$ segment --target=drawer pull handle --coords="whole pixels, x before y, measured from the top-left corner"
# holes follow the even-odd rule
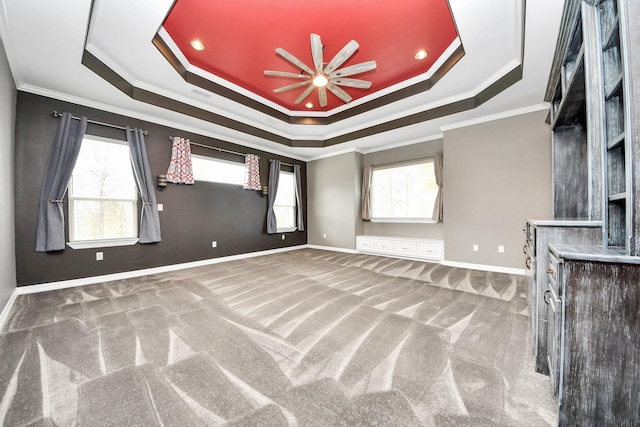
[[[524,245],[523,248],[523,253],[526,254],[527,254],[527,245]]]
[[[546,271],[547,273],[551,275],[555,275],[555,270],[551,269],[553,268],[548,268]]]
[[[531,257],[527,257],[526,260],[526,264],[525,262],[527,269],[531,269],[531,265],[532,261]]]
[[[547,301],[547,297],[550,293],[550,290],[546,290],[543,296],[544,303],[548,305],[549,303],[548,299]]]

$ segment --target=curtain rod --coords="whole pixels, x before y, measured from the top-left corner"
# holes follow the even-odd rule
[[[121,126],[103,122],[87,119],[87,122],[90,123],[109,127],[124,130],[126,130],[126,127]],[[58,118],[62,117],[62,113],[61,113],[57,111],[53,111],[52,113],[53,117]],[[82,118],[71,115],[71,119],[78,120]],[[142,131],[144,135],[148,135],[148,131],[144,130]]]
[[[211,146],[189,141],[189,144],[192,145],[200,147],[219,151],[227,153],[241,156],[245,157],[247,154],[216,147]],[[293,167],[293,165],[288,163],[282,162],[280,163],[283,165],[289,166]],[[174,136],[169,136],[169,140],[173,140]]]

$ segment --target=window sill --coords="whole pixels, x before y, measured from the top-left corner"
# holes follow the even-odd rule
[[[292,227],[294,228],[283,228],[277,229],[277,233],[282,233],[293,232],[297,230],[297,227]]]
[[[370,220],[371,222],[388,223],[429,223],[434,224],[440,221],[429,218],[371,218]]]
[[[94,240],[79,241],[67,242],[67,245],[73,249],[83,249],[98,248],[109,247],[124,246],[133,245],[137,243],[139,239],[137,238],[112,239]]]

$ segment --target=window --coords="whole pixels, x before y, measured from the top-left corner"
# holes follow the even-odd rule
[[[293,173],[289,172],[280,171],[279,178],[278,187],[274,204],[274,214],[275,212],[278,227],[277,231],[279,232],[296,231],[296,219],[297,213],[295,189],[295,177]]]
[[[80,248],[113,246],[137,243],[138,233],[138,193],[131,165],[129,145],[124,141],[118,141],[85,135],[68,188],[69,208],[69,246],[76,249]]]
[[[192,154],[192,167],[195,181],[202,181],[242,185],[244,185],[245,169],[244,163],[239,163],[203,156]]]
[[[434,222],[432,218],[434,206],[438,192],[438,188],[435,177],[433,159],[423,159],[423,160],[404,162],[381,166],[373,166],[371,184],[371,220],[381,222]]]

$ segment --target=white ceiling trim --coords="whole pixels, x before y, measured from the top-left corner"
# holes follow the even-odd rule
[[[550,104],[545,102],[543,103],[521,108],[506,111],[499,113],[450,124],[439,127],[443,132],[466,127],[503,119],[525,114],[541,111],[550,109]]]
[[[206,130],[202,127],[189,126],[182,123],[164,119],[161,119],[156,116],[140,113],[124,108],[120,108],[68,94],[62,93],[39,87],[27,84],[23,84],[20,90],[25,92],[43,96],[75,104],[124,116],[148,122],[178,130],[189,132],[216,139],[261,151],[302,161],[308,161],[308,157],[272,148],[238,139]],[[122,126],[127,126],[125,122]],[[281,144],[272,143],[279,146]]]
[[[363,129],[375,126],[416,114],[422,113],[440,107],[473,98],[479,94],[485,89],[493,84],[508,74],[516,68],[520,66],[520,61],[514,59],[502,67],[486,80],[477,85],[473,90],[455,95],[451,97],[445,98],[410,109],[404,110],[395,114],[388,115],[371,121],[360,123],[356,126],[331,133],[326,134],[326,139],[330,139]]]

